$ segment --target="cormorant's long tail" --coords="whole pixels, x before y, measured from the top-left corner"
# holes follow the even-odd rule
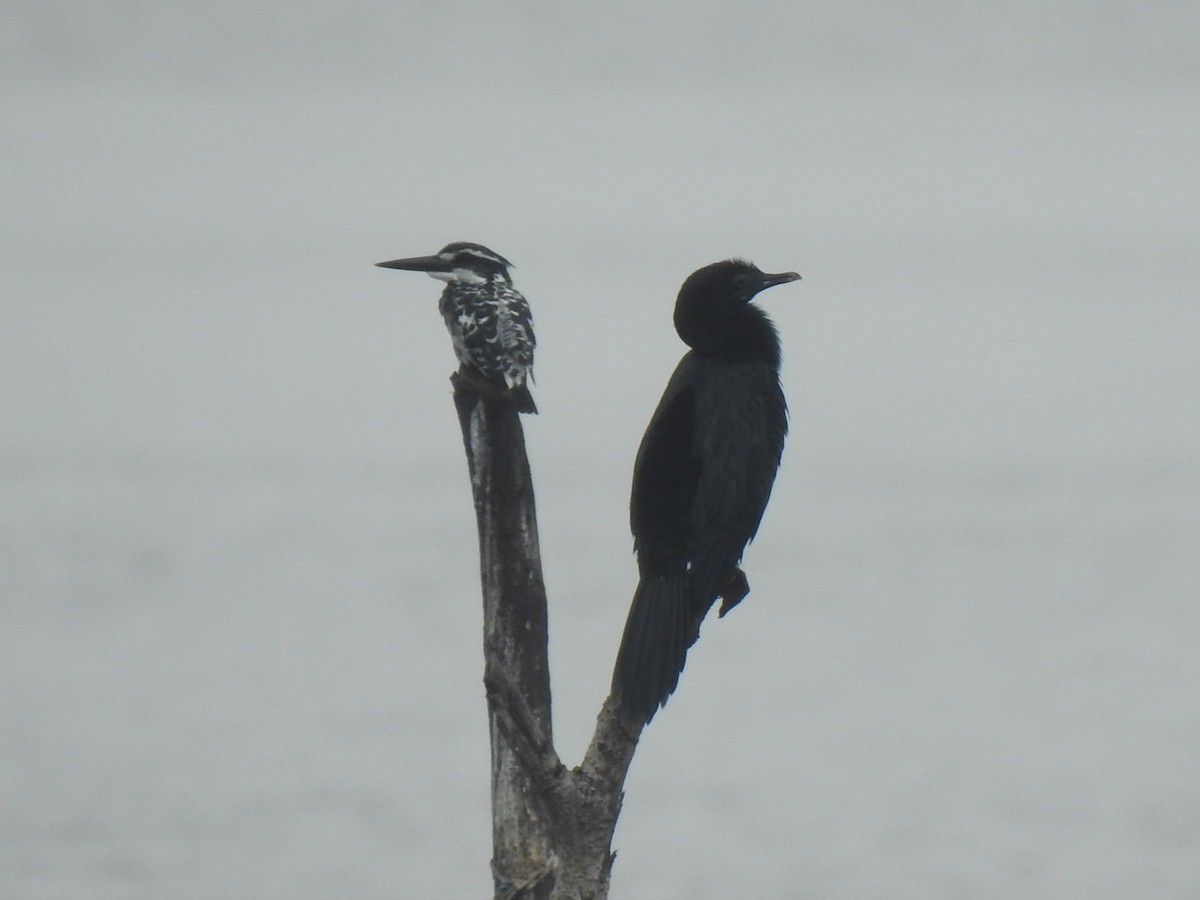
[[[645,579],[639,583],[632,602],[617,658],[613,679],[613,692],[619,697],[621,721],[631,728],[647,724],[676,687],[685,662],[687,649],[694,639],[692,635],[690,594],[687,575],[681,574]]]

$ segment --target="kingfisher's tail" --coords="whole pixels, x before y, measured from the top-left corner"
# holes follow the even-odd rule
[[[649,722],[675,689],[686,659],[687,649],[694,640],[688,579],[685,573],[675,575],[645,579],[639,583],[632,602],[617,658],[613,679],[613,694],[618,697],[621,721],[630,728],[639,727]]]
[[[524,382],[511,389],[510,394],[518,412],[523,413],[536,414],[538,411],[527,383]]]

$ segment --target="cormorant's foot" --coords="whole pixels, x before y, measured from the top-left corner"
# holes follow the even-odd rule
[[[718,615],[722,617],[744,599],[749,593],[750,589],[746,575],[740,568],[735,567],[728,582],[721,592],[722,602]]]

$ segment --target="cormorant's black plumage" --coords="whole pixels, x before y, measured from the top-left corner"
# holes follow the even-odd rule
[[[744,260],[726,260],[701,268],[684,281],[673,314],[677,333],[691,349],[680,361],[645,432],[635,463],[631,500],[631,525],[639,568],[639,583],[632,602],[614,672],[614,690],[620,701],[621,718],[630,728],[648,722],[676,687],[689,648],[698,638],[700,623],[718,597],[723,598],[721,616],[745,597],[750,588],[738,564],[764,513],[781,456],[787,429],[786,403],[779,381],[780,343],[772,322],[751,300],[763,289],[800,278],[796,273],[766,274]]]
[[[528,385],[531,380],[535,340],[530,309],[525,297],[514,288],[508,270],[512,264],[498,254],[479,244],[453,241],[433,256],[407,258],[378,263],[382,267],[426,272],[432,277],[447,282],[439,306],[462,370],[510,397],[520,413],[537,413]]]

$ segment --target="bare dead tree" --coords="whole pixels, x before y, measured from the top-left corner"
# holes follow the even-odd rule
[[[615,698],[609,696],[599,712],[594,735],[581,764],[567,769],[554,749],[548,664],[547,603],[541,567],[533,489],[521,424],[512,402],[482,393],[470,379],[456,374],[454,395],[469,467],[479,535],[484,619],[484,671],[491,750],[494,900],[602,900],[607,897],[614,856],[610,844],[621,807],[623,784],[642,729],[630,730],[618,721]]]

